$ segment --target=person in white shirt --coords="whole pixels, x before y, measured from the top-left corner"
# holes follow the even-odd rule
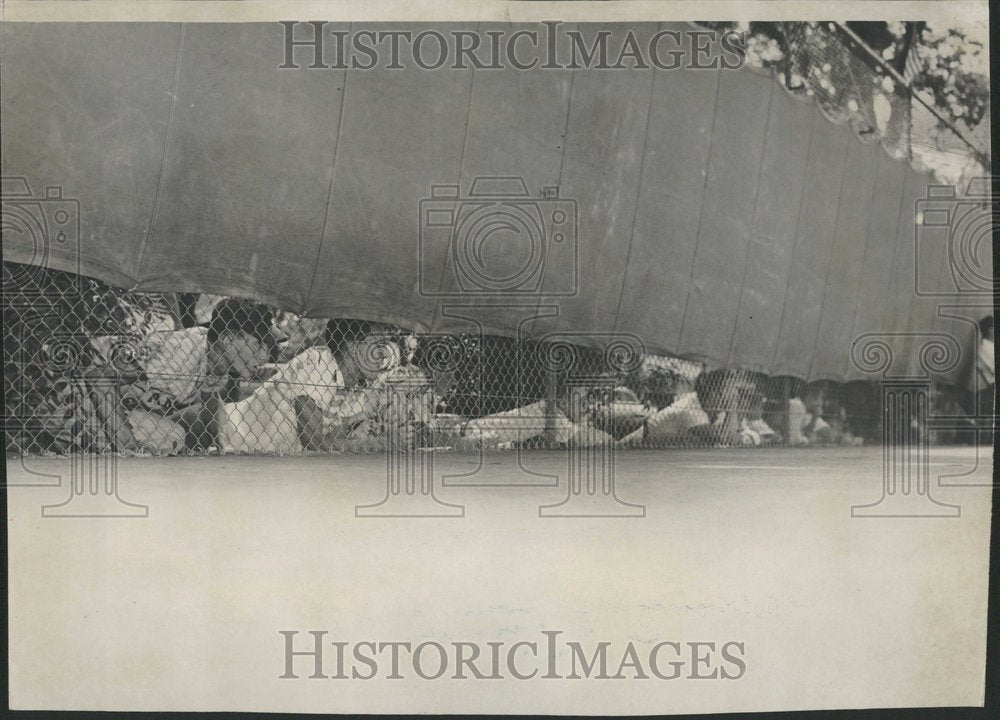
[[[721,447],[759,445],[762,441],[761,434],[749,428],[750,414],[759,393],[752,373],[741,369],[722,369],[700,373],[696,381],[695,389],[701,405],[709,417],[711,424],[691,428],[688,432],[692,443],[709,444]]]
[[[710,419],[702,406],[695,388],[695,377],[678,371],[672,378],[675,394],[671,404],[656,411],[650,415],[644,426],[622,439],[621,444],[628,445],[644,442],[662,445],[682,443],[693,428],[710,425]]]
[[[260,367],[269,362],[273,348],[271,329],[273,315],[268,307],[237,298],[227,298],[214,307],[207,332],[203,333],[198,329],[191,329],[190,344],[180,343],[175,349],[186,351],[191,364],[179,362],[179,358],[167,356],[163,358],[164,364],[157,374],[164,376],[195,373],[193,387],[185,388],[186,398],[180,398],[180,421],[186,432],[186,444],[189,449],[202,450],[215,444],[217,437],[217,409],[221,403],[236,401],[254,380]],[[200,345],[202,338],[206,344]]]
[[[326,344],[309,347],[278,368],[274,374],[248,396],[235,402],[221,403],[216,411],[219,448],[224,452],[298,453],[304,450],[333,451],[378,451],[392,442],[406,448],[429,414],[429,392],[421,392],[427,384],[422,372],[413,365],[402,365],[402,350],[386,327],[357,320],[331,320],[328,327]],[[402,395],[402,414],[389,417],[391,381],[404,378],[414,379],[413,390]]]
[[[996,389],[995,384],[994,327],[993,315],[981,319],[979,323],[979,339],[975,361],[975,368],[970,379],[968,390],[967,412],[974,417],[983,418],[992,418],[994,411]]]

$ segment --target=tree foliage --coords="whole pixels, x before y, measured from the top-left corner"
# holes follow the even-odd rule
[[[846,26],[889,66],[910,82],[910,89],[948,120],[973,127],[982,121],[990,105],[987,50],[982,43],[960,28],[935,26],[924,22],[848,22]],[[796,49],[822,56],[832,41],[828,29],[833,24],[824,22],[794,23],[752,22],[731,24],[743,29],[746,35],[748,61],[751,65],[776,69],[789,90],[808,92],[811,84],[836,87],[838,83],[858,81],[856,77],[846,78],[814,72],[813,78],[797,71],[803,62],[792,57]],[[889,73],[875,61],[870,61],[872,73],[886,77],[885,87],[898,92],[906,92],[906,88],[897,88]],[[811,62],[811,69],[827,67],[821,62]]]

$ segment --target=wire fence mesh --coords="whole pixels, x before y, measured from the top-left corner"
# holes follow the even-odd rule
[[[567,343],[526,341],[476,334],[422,334],[358,319],[305,318],[246,300],[206,295],[129,292],[92,279],[35,267],[4,263],[4,354],[5,446],[8,454],[112,452],[129,454],[359,452],[392,450],[550,448],[604,444],[636,448],[860,445],[880,442],[881,413],[878,386],[870,382],[808,384],[792,377],[771,377],[736,368],[710,368],[685,359],[641,354],[641,348],[611,345],[601,350]],[[948,388],[937,387],[932,400],[944,410],[956,407],[960,399]],[[954,431],[932,442],[972,441]]]

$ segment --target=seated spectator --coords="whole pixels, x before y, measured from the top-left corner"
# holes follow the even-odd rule
[[[127,425],[130,436],[131,447],[138,452],[147,453],[156,455],[177,453],[185,449],[186,437],[186,431],[180,423],[161,414],[136,406],[128,410]]]
[[[824,419],[826,396],[826,391],[822,384],[817,383],[809,387],[806,391],[804,402],[808,415],[808,421],[803,430],[810,443],[814,445],[823,445],[832,444],[834,439],[832,426]]]
[[[205,449],[215,444],[217,437],[217,410],[220,403],[235,402],[250,394],[261,378],[260,373],[265,370],[273,351],[271,328],[273,317],[269,307],[231,297],[215,305],[206,335],[204,375],[200,376],[189,403],[180,409],[179,420],[186,430],[186,444],[189,449]]]
[[[459,450],[494,449],[506,449],[543,444],[559,447],[589,447],[605,443],[610,444],[615,442],[613,436],[596,426],[593,420],[591,391],[587,388],[575,387],[569,389],[566,396],[558,401],[555,408],[550,411],[545,400],[541,400],[510,410],[493,413],[464,422],[459,436],[445,439],[447,445]]]
[[[306,349],[321,344],[325,342],[328,320],[324,318],[306,318],[290,312],[278,310],[275,314],[272,332],[276,349],[275,362],[287,362]]]
[[[252,452],[295,453],[314,443],[312,435],[304,438],[300,430],[299,410],[306,397],[321,408],[335,405],[336,388],[345,384],[332,356],[327,348],[313,347],[305,350],[290,361],[280,366],[274,374],[247,396],[226,402],[217,399],[212,409],[217,425],[217,442],[221,452]],[[322,429],[309,431],[322,435]]]
[[[751,438],[755,445],[766,445],[775,443],[780,440],[780,435],[764,420],[764,412],[765,398],[763,394],[757,393],[747,417],[742,420],[742,430],[747,433],[752,433]]]
[[[671,404],[651,414],[645,425],[627,436],[620,443],[624,445],[634,445],[642,442],[657,445],[670,445],[683,443],[688,438],[690,430],[697,427],[710,425],[710,421],[698,398],[696,390],[696,376],[683,373],[676,373],[672,380],[674,399]]]
[[[557,408],[561,415],[565,417],[569,424],[565,427],[562,434],[564,439],[558,443],[571,448],[606,446],[615,444],[616,440],[612,435],[599,427],[594,421],[593,405],[595,401],[594,392],[586,387],[578,386],[569,388],[566,396],[558,401]]]
[[[641,365],[625,379],[625,385],[630,388],[645,405],[654,411],[662,409],[673,403],[677,395],[676,378],[680,372],[694,368],[694,364],[675,359],[654,358],[648,355]]]
[[[966,415],[971,418],[978,431],[978,441],[987,444],[992,444],[992,437],[996,399],[994,340],[994,317],[990,315],[979,320],[974,363],[963,399],[963,405]]]
[[[829,420],[834,444],[840,445],[853,446],[863,445],[864,441],[861,437],[855,436],[851,430],[847,415],[846,410],[843,406],[838,406],[835,413],[830,415]]]
[[[177,422],[174,396],[156,387],[156,376],[150,377],[149,369],[156,370],[156,360],[164,356],[156,341],[173,336],[179,323],[176,298],[168,294],[148,294],[139,296],[127,296],[131,301],[122,302],[127,333],[95,336],[89,341],[95,352],[96,365],[88,373],[95,405],[104,416],[103,422],[117,450],[159,454],[176,452],[184,448],[185,432]],[[196,377],[200,372],[196,369],[188,378]],[[169,377],[180,377],[178,372],[170,372]]]
[[[141,405],[169,417],[176,413],[178,408],[184,407],[194,402],[206,373],[207,327],[190,327],[178,330],[154,332],[147,336],[142,343],[140,362],[147,381],[139,399]]]
[[[751,421],[731,411],[723,411],[710,427],[709,435],[718,447],[729,447],[733,446],[746,447],[759,446],[765,443],[763,435],[751,426]],[[703,428],[693,428],[694,432]],[[770,430],[764,422],[765,429]],[[768,434],[768,442],[772,436]]]
[[[696,379],[695,388],[699,401],[711,420],[711,424],[692,428],[688,432],[691,441],[700,444],[712,444],[720,447],[757,445],[761,443],[760,435],[749,428],[750,412],[759,396],[756,385],[749,372],[738,369],[704,372]]]
[[[805,403],[798,397],[789,398],[788,409],[788,423],[789,431],[788,444],[792,446],[808,445],[810,441],[806,434],[805,429],[813,418],[806,408]]]
[[[813,413],[811,422],[806,427],[807,436],[811,444],[820,445],[831,444],[834,439],[833,430],[829,423],[821,416]]]
[[[308,347],[286,363],[247,397],[217,407],[220,449],[229,452],[261,452],[294,453],[304,450],[347,451],[375,451],[389,446],[410,448],[427,420],[430,395],[423,372],[414,366],[401,364],[402,356],[399,345],[383,326],[352,320],[339,320],[328,323],[327,341],[324,345]],[[389,410],[392,392],[402,392],[402,414],[391,418]],[[392,381],[409,376],[418,381],[411,391],[393,389]]]
[[[576,428],[560,412],[555,419],[546,417],[546,401],[538,401],[512,410],[494,413],[467,421],[462,429],[459,437],[452,438],[449,444],[457,449],[499,448],[497,449],[511,448],[518,444],[540,437],[549,429],[554,430],[555,436],[552,441],[558,443],[567,442]]]
[[[649,405],[641,402],[635,393],[627,386],[619,385],[611,389],[595,389],[590,395],[589,401],[590,405],[589,417],[592,424],[597,428],[609,434],[618,441],[643,428],[651,412]]]
[[[3,314],[9,337],[23,344],[18,353],[27,360],[19,374],[20,382],[6,386],[8,406],[29,407],[30,426],[38,428],[37,434],[15,430],[7,436],[7,445],[25,443],[37,450],[62,452],[79,451],[118,452],[142,449],[131,431],[131,420],[138,415],[125,405],[124,396],[136,393],[142,382],[141,366],[123,348],[136,347],[149,332],[174,328],[177,322],[176,304],[171,294],[135,294],[92,279],[38,267],[37,272],[15,275],[10,289],[12,297],[23,291],[18,306],[29,310]],[[5,363],[5,377],[15,366]]]
[[[131,340],[141,375],[138,380],[119,387],[120,401],[124,414],[121,424],[129,440],[127,448],[156,454],[177,452],[187,447],[204,448],[214,443],[210,413],[206,408],[206,398],[222,390],[227,381],[238,393],[238,384],[229,379],[247,376],[252,369],[266,361],[268,344],[264,335],[264,327],[270,315],[266,308],[245,301],[232,299],[218,304],[209,328],[197,326],[178,329],[163,313],[145,337],[134,336]],[[112,353],[113,344],[109,344],[106,354]],[[157,314],[146,312],[155,321]]]
[[[794,446],[798,445],[829,444],[833,443],[835,439],[834,429],[823,417],[824,394],[821,386],[813,386],[805,391],[805,400],[796,397],[789,399],[789,444]]]

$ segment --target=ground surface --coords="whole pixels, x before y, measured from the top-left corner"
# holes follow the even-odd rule
[[[437,498],[465,508],[463,518],[356,517],[356,505],[377,504],[386,494],[385,464],[381,456],[127,459],[117,463],[121,498],[148,507],[148,518],[48,518],[40,510],[69,498],[70,461],[51,458],[8,462],[12,704],[24,708],[348,711],[575,712],[682,712],[793,708],[978,704],[982,697],[992,459],[965,447],[933,450],[930,475],[968,473],[931,490],[937,501],[961,506],[960,517],[852,518],[851,506],[876,502],[882,494],[882,455],[878,447],[829,450],[632,451],[617,456],[617,495],[645,509],[645,517],[539,517],[539,505],[558,505],[567,495],[566,458],[559,453],[443,455],[436,460]],[[630,641],[648,670],[648,653],[659,642],[742,642],[747,669],[739,680],[690,680],[690,659],[676,680],[452,680],[420,680],[310,680],[311,658],[296,659],[299,680],[278,678],[285,668],[281,630],[299,630],[303,650],[310,630],[327,630],[326,640],[440,642],[543,641],[542,630],[558,630],[590,651],[607,640],[612,675]]]

